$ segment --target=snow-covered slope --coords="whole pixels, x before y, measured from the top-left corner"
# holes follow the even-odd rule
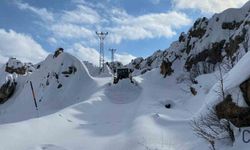
[[[189,99],[183,100],[184,97],[191,97],[191,94],[186,95],[171,77],[167,80],[159,76],[159,69],[156,69],[144,75],[137,77],[138,86],[131,84],[128,80],[123,80],[117,85],[109,85],[110,78],[97,79],[93,79],[100,84],[96,88],[88,98],[80,97],[82,102],[71,106],[50,115],[26,121],[9,124],[0,125],[0,131],[3,138],[0,138],[2,148],[11,150],[18,149],[22,150],[27,149],[50,149],[54,148],[60,150],[78,150],[80,149],[101,150],[117,149],[115,150],[130,149],[135,149],[142,150],[146,148],[155,149],[201,149],[196,145],[202,146],[206,149],[206,145],[199,140],[194,140],[196,137],[189,128],[188,124],[192,114],[191,108],[186,107]],[[173,104],[171,109],[166,109],[164,105],[169,103]],[[10,138],[13,144],[7,142]],[[22,136],[25,132],[25,138]],[[67,100],[73,100],[72,98]]]
[[[1,106],[1,120],[0,131],[2,136],[0,137],[1,145],[0,149],[17,150],[41,150],[45,149],[52,150],[77,150],[81,149],[98,150],[105,150],[114,149],[118,150],[129,149],[135,150],[154,149],[176,149],[191,150],[208,149],[207,144],[196,136],[193,132],[189,122],[205,103],[204,98],[216,82],[214,74],[203,75],[197,78],[198,84],[196,86],[198,93],[195,97],[187,90],[186,83],[178,81],[174,75],[166,78],[164,78],[159,74],[160,68],[154,69],[140,76],[134,78],[138,83],[138,85],[131,84],[129,80],[123,80],[116,85],[110,84],[111,78],[92,78],[86,69],[85,65],[68,54],[64,53],[55,58],[50,55],[46,60],[36,65],[38,69],[31,74],[24,76],[19,76],[17,79],[18,86],[23,85],[16,93],[13,97]],[[38,111],[35,110],[29,85],[25,82],[32,80],[36,95],[38,100],[42,99],[38,104]],[[62,73],[72,65],[76,67],[77,71],[67,77]],[[171,104],[171,109],[166,109],[165,104]],[[62,84],[62,87],[58,89],[58,84]],[[59,76],[57,81],[55,73]],[[46,81],[50,83],[46,87]],[[46,77],[49,73],[53,75]],[[11,121],[12,123],[4,124]]]
[[[250,1],[240,9],[229,9],[219,14],[215,14],[211,19],[201,18],[197,20],[187,33],[182,33],[177,41],[172,43],[170,47],[163,51],[157,51],[151,56],[145,59],[141,58],[134,59],[127,67],[134,69],[133,75],[137,84],[133,84],[128,80],[121,80],[115,85],[111,84],[112,79],[111,72],[107,66],[103,75],[99,75],[98,68],[86,62],[83,63],[68,53],[63,53],[56,57],[50,55],[43,61],[33,66],[32,71],[28,71],[24,74],[18,74],[15,78],[17,85],[14,95],[0,106],[0,150],[79,150],[83,149],[92,150],[143,150],[148,149],[167,150],[171,149],[192,150],[209,149],[207,142],[195,135],[190,123],[196,117],[206,113],[208,107],[216,105],[223,100],[217,92],[221,87],[219,80],[220,74],[218,68],[223,68],[222,72],[224,84],[223,88],[226,94],[231,94],[235,103],[241,107],[248,107],[239,86],[250,77],[248,66],[250,60],[249,43]],[[237,131],[235,135],[235,143],[229,146],[224,143],[216,143],[216,149],[249,149],[248,145],[242,142],[242,132]],[[0,80],[2,85],[8,75],[5,64],[0,71]],[[39,110],[36,110],[31,90],[30,82],[32,82]],[[165,78],[160,74],[166,74]]]
[[[53,59],[53,55],[49,55],[43,62],[39,63],[33,73],[29,73],[25,75],[19,75],[16,80],[17,86],[15,93],[6,103],[0,106],[1,116],[0,114],[0,119],[2,123],[7,122],[20,121],[26,119],[49,114],[76,103],[82,101],[82,99],[90,96],[92,90],[96,89],[96,84],[93,79],[90,75],[84,64],[74,57],[66,53],[64,53]],[[33,99],[30,82],[32,82],[36,98],[38,104],[39,114],[37,114]]]
[[[100,73],[100,68],[96,66],[89,62],[85,61],[84,62],[84,63],[87,68],[89,72],[92,77],[111,77],[112,75],[111,69],[106,63],[104,66],[104,71]]]

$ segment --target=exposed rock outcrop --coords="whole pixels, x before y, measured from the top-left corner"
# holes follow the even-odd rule
[[[246,127],[250,126],[250,108],[248,107],[240,107],[235,103],[233,101],[231,95],[228,95],[225,99],[225,100],[218,104],[217,104],[215,108],[216,112],[217,115],[219,119],[226,119],[228,120],[237,127]]]
[[[69,65],[68,70],[62,72],[62,74],[63,74],[67,77],[72,74],[74,74],[77,70],[78,69],[74,66],[70,66]]]
[[[171,62],[168,60],[164,61],[166,60],[163,60],[160,67],[160,72],[164,77],[165,79],[166,76],[170,76],[174,71],[172,68],[172,62]]]
[[[197,92],[195,88],[191,86],[190,89],[190,91],[194,96],[197,95]]]
[[[5,69],[5,71],[11,74],[15,73],[20,75],[24,75],[27,71],[27,67],[28,68],[26,64],[24,64],[20,61],[15,58],[10,58],[6,64]]]
[[[200,38],[204,36],[206,32],[206,28],[208,24],[208,22],[209,20],[205,17],[201,18],[200,18],[195,21],[193,28],[190,29],[188,34],[189,36],[189,38],[194,37]]]
[[[0,91],[0,104],[2,104],[8,100],[14,93],[16,88],[16,82],[9,80],[1,86]]]
[[[185,68],[189,71],[190,71],[192,67],[200,62],[204,62],[209,63],[214,65],[220,62],[222,62],[223,57],[221,53],[222,53],[222,49],[224,45],[225,41],[226,40],[221,40],[223,41],[213,43],[210,45],[212,45],[210,49],[207,49],[199,53],[194,56],[189,56],[185,64]],[[205,73],[210,73],[208,72],[202,72]]]
[[[64,49],[62,48],[58,48],[55,52],[53,56],[53,58],[55,58],[61,54],[62,52],[63,54]]]
[[[243,22],[243,21],[238,22],[234,21],[230,22],[223,22],[222,25],[222,29],[234,30],[235,29],[239,28],[240,26]]]
[[[240,85],[240,88],[243,94],[243,97],[245,101],[248,105],[249,107],[250,105],[250,79],[249,79],[245,81]]]

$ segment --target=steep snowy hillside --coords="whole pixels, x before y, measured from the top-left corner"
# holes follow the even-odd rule
[[[208,19],[204,17],[196,20],[192,28],[186,33],[183,32],[180,36],[178,41],[174,42],[169,48],[163,51],[157,51],[151,56],[145,59],[141,58],[134,59],[128,66],[135,69],[135,74],[142,74],[151,69],[154,68],[160,67],[162,60],[166,61],[170,67],[174,70],[173,72],[181,70],[185,70],[191,73],[197,73],[201,74],[214,72],[217,64],[227,64],[229,68],[232,68],[237,62],[248,50],[249,44],[250,2],[247,2],[242,8],[238,9],[229,9],[219,14],[215,14],[212,18]],[[178,67],[174,66],[172,67],[175,63],[182,64]]]

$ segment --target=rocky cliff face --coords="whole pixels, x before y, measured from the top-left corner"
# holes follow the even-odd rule
[[[149,57],[144,59],[142,58],[137,58],[131,61],[131,63],[126,65],[136,70],[137,74],[145,73],[145,72],[154,68],[160,67],[162,62],[172,62],[174,72],[178,72],[179,70],[183,70],[185,72],[198,75],[208,73],[215,71],[218,64],[223,65],[229,69],[233,67],[238,61],[248,50],[249,45],[250,9],[250,3],[246,3],[242,8],[238,9],[229,9],[219,14],[216,14],[209,19],[204,17],[197,19],[187,33],[182,32],[179,37],[178,41],[173,42],[169,48],[163,51],[158,51]]]

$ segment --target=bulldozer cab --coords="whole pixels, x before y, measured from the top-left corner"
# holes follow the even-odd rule
[[[130,73],[128,68],[121,68],[116,70],[116,75],[118,79],[122,79],[129,78],[129,75]]]
[[[119,80],[123,79],[130,78],[131,70],[128,68],[118,68],[120,69],[116,69],[116,72],[114,78],[114,83],[113,81],[114,84],[118,83]]]

